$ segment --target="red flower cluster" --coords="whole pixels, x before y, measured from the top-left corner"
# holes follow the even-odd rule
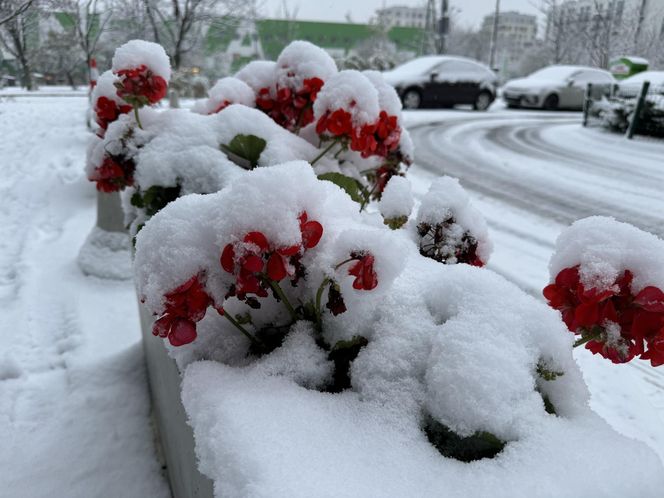
[[[120,70],[117,72],[118,80],[115,84],[118,96],[134,106],[139,108],[145,105],[155,104],[165,97],[167,92],[167,82],[160,76],[154,74],[146,65],[142,65],[136,68]]]
[[[631,290],[633,275],[628,269],[606,291],[595,288],[587,289],[580,280],[579,265],[561,271],[556,277],[555,281],[543,290],[544,295],[552,307],[561,311],[563,319],[570,331],[581,335],[583,339],[589,339],[585,347],[595,354],[599,354],[615,363],[625,363],[637,356],[645,360],[650,360],[652,366],[664,365],[664,292],[656,287],[650,285],[634,295]]]
[[[337,109],[333,111],[328,110],[317,122],[316,131],[319,135],[330,135],[335,138],[346,141],[350,149],[361,153],[362,158],[373,156],[386,157],[398,149],[400,141],[401,133],[397,117],[388,115],[386,111],[381,111],[377,122],[354,127],[351,114],[343,109]],[[350,105],[354,107],[357,103],[353,101]]]
[[[257,107],[268,115],[281,126],[291,131],[299,129],[314,121],[313,105],[320,90],[324,84],[322,79],[315,77],[304,80],[302,88],[296,90],[286,87],[276,87],[276,97],[272,96],[271,89],[266,87],[259,90],[256,100]]]
[[[95,182],[97,190],[107,193],[118,191],[127,186],[133,185],[133,176],[135,168],[133,161],[120,159],[109,156],[105,156],[101,165],[95,168],[94,172],[89,179]]]
[[[130,112],[133,108],[129,105],[118,105],[115,101],[104,96],[100,96],[96,101],[95,108],[96,121],[102,130],[106,130],[109,124],[117,120],[120,115]]]
[[[319,242],[323,233],[323,226],[316,221],[309,221],[305,212],[299,216],[302,241],[301,245],[277,248],[271,245],[262,232],[250,232],[245,235],[242,241],[225,245],[220,260],[222,268],[227,272],[236,276],[236,282],[229,292],[229,296],[235,295],[241,300],[246,300],[247,294],[254,294],[259,297],[267,297],[267,290],[269,283],[265,281],[266,278],[278,283],[287,277],[297,278],[300,257],[305,250],[315,247]]]
[[[374,256],[369,253],[352,253],[351,258],[356,261],[349,269],[349,275],[354,276],[353,288],[359,290],[371,290],[377,287],[378,283],[377,275],[374,269]]]
[[[205,316],[207,308],[212,304],[212,300],[206,292],[199,276],[194,276],[183,284],[165,295],[165,310],[161,317],[155,322],[152,330],[153,335],[168,339],[173,346],[180,346],[192,342],[196,337],[196,323]]]

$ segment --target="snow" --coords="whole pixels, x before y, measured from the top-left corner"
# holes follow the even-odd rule
[[[362,73],[369,79],[376,89],[378,93],[378,100],[381,111],[385,111],[390,115],[395,115],[399,117],[399,122],[401,125],[401,117],[402,103],[394,87],[387,83],[381,73],[377,71],[363,71]]]
[[[236,73],[235,77],[243,81],[249,85],[256,94],[263,88],[270,88],[274,86],[275,82],[275,76],[276,62],[272,61],[266,61],[258,60],[249,62],[249,63]]]
[[[564,229],[578,219],[594,215],[613,216],[662,237],[661,218],[653,214],[664,210],[661,194],[664,178],[661,162],[664,146],[660,141],[639,137],[630,141],[619,135],[580,126],[581,116],[577,113],[518,111],[507,111],[498,102],[483,116],[463,111],[428,111],[406,112],[404,118],[418,147],[417,162],[408,173],[417,200],[426,194],[430,182],[442,174],[457,176],[489,224],[494,248],[488,267],[504,276],[539,299],[544,286],[550,279],[548,266],[557,238]],[[664,371],[632,362],[618,367],[578,347],[574,354],[591,392],[591,407],[621,433],[646,442],[664,458]]]
[[[26,95],[2,103],[0,118],[0,152],[3,168],[1,221],[4,235],[0,247],[0,324],[3,340],[0,362],[0,425],[3,429],[3,442],[0,446],[0,479],[3,496],[30,498],[59,496],[87,498],[93,496],[171,496],[154,451],[149,402],[134,287],[130,281],[107,281],[83,275],[75,262],[78,251],[95,222],[96,191],[84,176],[85,143],[90,133],[85,128],[86,96],[51,97]]]
[[[361,72],[354,70],[345,70],[338,73],[329,79],[318,94],[314,107],[315,122],[328,111],[333,112],[338,109],[343,109],[350,113],[354,125],[358,126],[375,122],[379,115],[380,110],[378,98],[378,92],[372,82]]]
[[[379,324],[377,335],[356,361],[353,371],[357,391],[331,395],[305,389],[285,377],[209,362],[194,362],[184,374],[183,401],[194,428],[201,471],[216,480],[215,496],[426,496],[441,491],[447,496],[553,496],[557,497],[634,495],[658,497],[661,489],[661,464],[655,455],[637,442],[615,434],[604,421],[589,411],[579,372],[569,353],[569,338],[554,313],[494,275],[464,266],[447,267],[444,276],[439,265],[427,263],[417,271],[418,281],[407,272],[397,285],[403,289],[422,283],[435,289],[427,303],[417,303],[418,296],[387,302],[381,311],[390,317]],[[430,445],[421,430],[415,403],[425,396],[430,410],[438,410],[472,429],[490,427],[511,439],[498,458],[466,464],[441,457]],[[561,417],[548,416],[533,389],[532,360],[542,349],[553,351],[566,374],[544,392],[556,400]],[[432,322],[420,309],[451,298],[444,326]],[[630,470],[619,479],[606,479],[617,468]],[[399,325],[407,324],[413,335],[396,332]],[[423,383],[440,396],[431,397]],[[490,348],[479,345],[489,340]],[[428,362],[426,374],[420,369]]]
[[[335,62],[325,50],[307,41],[298,40],[292,42],[284,48],[277,59],[275,69],[275,80],[277,85],[282,88],[286,87],[295,90],[302,88],[304,80],[315,77],[319,78],[325,82],[335,74],[337,73],[337,67]]]
[[[651,88],[664,86],[664,71],[645,71],[639,73],[624,80],[619,84],[620,88],[627,87],[641,87],[644,81],[649,81],[651,85]]]
[[[636,294],[645,287],[650,286],[664,288],[664,241],[629,224],[618,222],[611,218],[595,216],[576,221],[557,238],[555,252],[550,264],[552,280],[563,269],[580,265],[581,280],[586,288],[596,287],[601,290],[608,289],[627,269],[635,275],[631,287],[632,293]]]
[[[398,176],[393,176],[388,182],[383,192],[379,205],[379,209],[383,217],[387,220],[403,216],[409,217],[414,206],[414,202],[411,185],[407,178]]]
[[[117,95],[117,90],[114,84],[118,79],[111,70],[105,72],[98,78],[97,84],[92,92],[91,100],[96,104],[99,98],[103,96],[113,101],[119,105],[126,105],[125,101]]]
[[[167,83],[170,79],[171,73],[170,61],[168,56],[162,46],[156,43],[140,40],[131,40],[116,49],[112,62],[112,72],[116,74],[121,70],[126,69],[134,69],[144,65],[150,68],[154,74],[163,78]]]
[[[225,107],[231,104],[241,104],[250,107],[255,107],[255,96],[254,91],[247,83],[237,78],[231,77],[227,77],[219,80],[209,91],[209,98],[196,102],[191,110],[200,114],[212,114],[218,112]]]
[[[331,395],[304,389],[324,375],[325,363],[304,329],[294,331],[281,351],[259,363],[232,363],[246,352],[247,341],[219,325],[222,319],[212,310],[198,329],[217,362],[195,362],[207,351],[187,351],[184,398],[194,426],[203,471],[224,483],[216,491],[221,496],[405,496],[443,488],[448,496],[660,496],[661,465],[643,445],[613,433],[608,424],[588,410],[576,363],[580,366],[591,393],[590,406],[619,432],[646,442],[664,456],[662,375],[656,370],[631,364],[618,368],[582,350],[563,354],[571,335],[556,333],[552,312],[499,278],[461,264],[444,269],[427,262],[416,270],[431,291],[426,301],[372,302],[355,315],[361,320],[333,320],[334,334],[362,331],[384,308],[388,314],[353,367],[359,392]],[[83,277],[73,262],[94,221],[94,190],[81,175],[85,145],[84,98],[23,97],[4,103],[0,121],[0,154],[8,166],[2,188],[6,208],[0,214],[6,234],[0,249],[0,292],[7,350],[0,357],[0,418],[11,436],[0,448],[0,478],[11,496],[169,496],[154,453],[132,284]],[[661,221],[653,213],[661,211],[661,144],[648,140],[629,142],[605,133],[580,129],[576,115],[490,112],[479,119],[464,112],[407,114],[410,123],[445,120],[436,130],[412,128],[421,163],[411,167],[410,177],[416,197],[423,198],[430,179],[444,172],[461,176],[473,203],[487,218],[497,247],[490,266],[537,295],[548,279],[546,264],[559,231],[575,217],[609,213],[661,235]],[[426,400],[426,409],[464,432],[485,426],[505,436],[517,436],[497,459],[464,464],[439,457],[423,436],[413,412]],[[544,388],[563,417],[546,416],[525,377],[541,351],[566,374]],[[174,223],[167,237],[175,246],[202,227],[191,227],[191,213],[199,214],[201,196],[193,195],[168,206],[183,206],[181,223]],[[473,409],[448,388],[455,361],[487,382],[486,386],[463,379],[471,399],[482,399],[482,410]],[[483,390],[507,381],[515,414],[506,410],[506,402]],[[322,187],[335,209],[350,203],[332,184]],[[508,330],[518,352],[507,358],[499,330]],[[297,359],[301,369],[282,370],[278,355]],[[313,209],[310,218],[320,218],[333,234],[342,229]],[[394,282],[394,288],[412,289],[405,270]],[[383,220],[368,214],[365,222],[377,231]],[[517,376],[508,378],[495,364],[500,360]],[[209,257],[218,261],[218,241],[212,240]],[[495,355],[485,356],[482,340],[494,347]],[[413,335],[396,333],[396,322]],[[152,248],[165,255],[169,243]],[[613,480],[616,467],[626,471]],[[244,200],[238,189],[233,199]]]

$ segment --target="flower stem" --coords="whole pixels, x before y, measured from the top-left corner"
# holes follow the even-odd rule
[[[316,294],[315,308],[316,318],[316,325],[318,332],[322,331],[322,316],[321,305],[322,295],[324,291],[325,286],[330,283],[330,279],[327,277],[325,277],[319,287]]]
[[[262,342],[259,340],[249,332],[238,322],[231,316],[231,314],[225,311],[222,315],[232,324],[244,335],[255,345],[259,346],[263,346]]]
[[[140,129],[143,129],[140,119],[138,109],[138,107],[134,107],[134,113],[137,124]]]
[[[589,336],[582,337],[574,342],[573,347],[575,348],[582,345],[586,344],[588,342],[597,338],[596,336],[588,335]]]
[[[298,316],[285,294],[281,288],[278,283],[267,277],[264,277],[264,280],[267,281],[270,286],[284,304],[286,307],[294,322],[298,320]]]
[[[330,145],[323,150],[317,157],[310,162],[312,166],[317,162],[324,156],[338,143],[338,139],[334,139],[330,144]]]

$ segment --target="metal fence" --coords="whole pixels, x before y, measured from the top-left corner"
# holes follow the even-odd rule
[[[644,82],[640,88],[614,85],[593,86],[589,84],[586,94],[583,122],[584,126],[601,126],[612,131],[625,134],[629,139],[638,134],[664,138],[664,86],[653,86],[648,82]]]

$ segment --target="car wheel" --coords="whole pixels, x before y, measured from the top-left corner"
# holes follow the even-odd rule
[[[485,91],[481,91],[477,97],[473,105],[473,108],[478,111],[486,111],[492,103],[493,99],[491,93]]]
[[[546,110],[554,110],[558,109],[559,103],[559,99],[557,95],[553,94],[551,94],[544,100],[543,107]]]
[[[418,109],[421,105],[421,95],[419,91],[414,89],[410,89],[405,92],[402,97],[403,107],[406,109]]]

